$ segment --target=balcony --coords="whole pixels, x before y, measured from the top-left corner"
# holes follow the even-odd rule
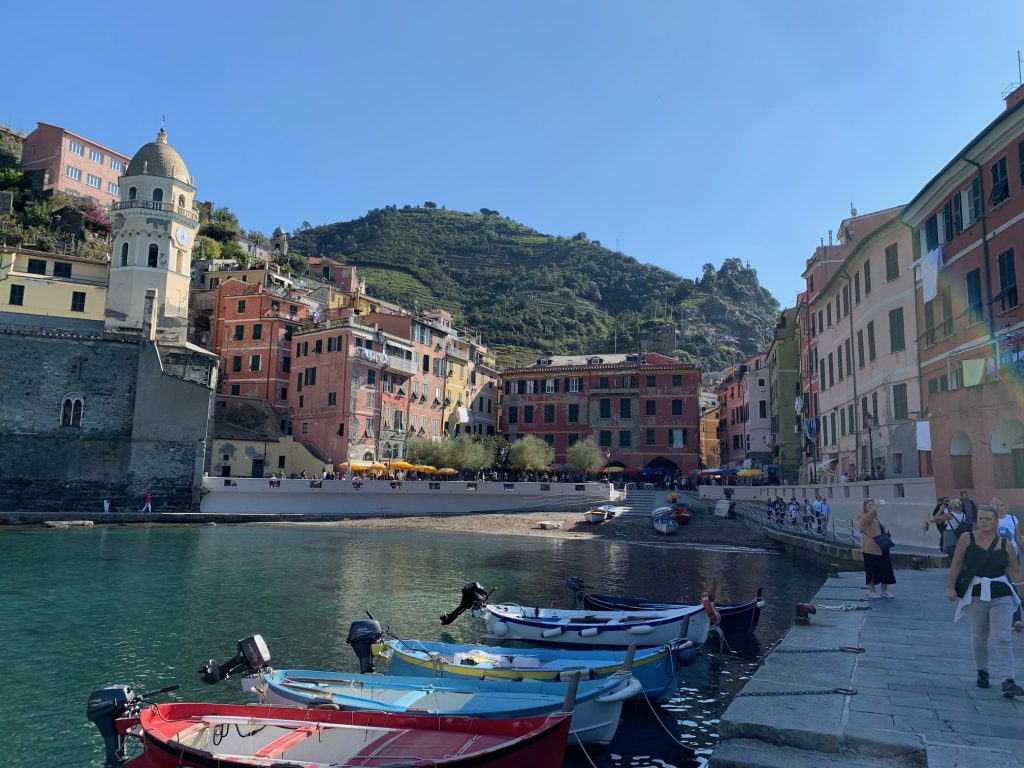
[[[468,351],[461,350],[450,344],[445,351],[446,356],[469,362],[470,358]]]
[[[172,213],[194,222],[198,222],[199,216],[196,212],[169,202],[160,202],[138,199],[122,201],[113,204],[113,210],[125,210],[134,208]]]
[[[412,375],[417,372],[417,366],[413,361],[395,356],[387,356],[385,360],[385,367],[395,371],[406,373]]]

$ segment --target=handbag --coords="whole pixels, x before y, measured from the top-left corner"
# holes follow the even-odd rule
[[[879,524],[882,529],[882,533],[879,534],[872,537],[883,553],[890,549],[895,545],[889,533],[884,527]]]
[[[975,576],[975,572],[964,565],[957,576],[954,587],[956,594],[958,598],[963,598],[966,594]],[[1000,539],[997,535],[976,565],[976,570],[981,568],[994,550],[996,544]],[[975,545],[974,535],[971,533],[970,545]]]

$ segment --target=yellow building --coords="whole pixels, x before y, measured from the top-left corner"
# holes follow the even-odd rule
[[[333,469],[332,465],[311,453],[304,444],[295,441],[291,436],[266,434],[223,421],[215,421],[213,427],[210,467],[210,475],[225,477],[262,477],[299,475],[304,471],[309,478],[319,477],[323,471]]]
[[[702,464],[704,468],[712,469],[721,468],[720,444],[718,433],[719,422],[721,410],[716,405],[702,410],[700,421],[700,436]]]
[[[0,246],[0,318],[5,324],[47,329],[54,328],[73,330],[99,332],[103,329],[109,262],[27,249]]]

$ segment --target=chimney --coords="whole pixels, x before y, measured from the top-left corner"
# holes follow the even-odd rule
[[[158,290],[151,288],[146,290],[143,318],[142,337],[148,341],[155,342],[157,329],[157,304]]]
[[[828,245],[831,246],[833,245],[833,230],[829,229],[828,232]]]
[[[1005,96],[1005,109],[1008,111],[1024,99],[1024,84],[1019,84],[1017,87]]]

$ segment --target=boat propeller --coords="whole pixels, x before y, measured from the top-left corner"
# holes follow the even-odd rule
[[[212,659],[202,668],[197,671],[202,677],[203,682],[212,685],[224,679],[237,672],[244,674],[254,674],[266,666],[271,657],[268,647],[261,635],[256,634],[242,639],[238,641],[238,654],[224,663],[219,663]]]
[[[473,582],[463,586],[461,592],[461,600],[459,606],[452,612],[443,614],[440,619],[442,625],[449,625],[463,613],[467,610],[478,610],[482,608],[494,590],[487,591],[479,582]]]
[[[119,731],[117,720],[136,716],[149,698],[177,690],[181,687],[176,684],[138,695],[130,686],[119,684],[106,686],[96,690],[90,694],[87,705],[87,718],[96,725],[104,741],[107,763],[119,762],[124,759],[125,734]]]

